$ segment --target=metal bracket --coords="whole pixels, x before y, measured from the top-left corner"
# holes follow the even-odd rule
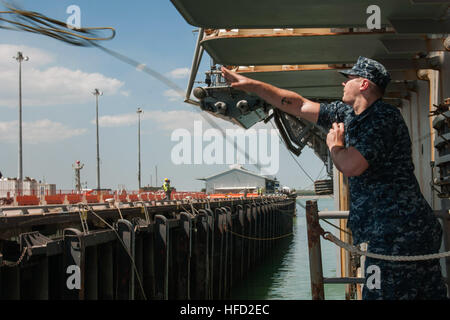
[[[37,231],[34,232],[19,234],[19,241],[21,253],[27,247],[27,253],[29,257],[35,254],[47,254],[47,244],[52,242],[52,240],[46,237]]]

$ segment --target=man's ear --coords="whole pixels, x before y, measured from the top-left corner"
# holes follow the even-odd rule
[[[368,89],[370,85],[369,80],[365,79],[364,78],[361,82],[360,86],[360,90],[363,91],[367,90]]]

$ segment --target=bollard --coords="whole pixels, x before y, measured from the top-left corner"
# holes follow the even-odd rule
[[[307,201],[306,206],[306,213],[307,231],[309,255],[310,271],[311,291],[313,300],[324,300],[324,286],[322,264],[321,250],[320,237],[320,232],[319,232],[321,228],[319,223],[317,201]]]

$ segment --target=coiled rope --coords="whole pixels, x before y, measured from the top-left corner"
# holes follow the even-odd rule
[[[10,11],[0,11],[0,22],[6,22],[10,26],[0,24],[0,28],[5,29],[19,31],[23,31],[45,35],[76,46],[90,46],[94,44],[92,41],[112,40],[115,36],[115,29],[111,27],[98,27],[70,28],[67,23],[47,17],[39,13],[23,10],[15,7],[3,1],[3,3]],[[108,36],[102,36],[100,32],[106,30],[112,33]],[[8,16],[8,18],[2,17],[4,16]]]

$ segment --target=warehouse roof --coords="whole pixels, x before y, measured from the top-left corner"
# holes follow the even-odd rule
[[[232,165],[229,170],[206,177],[202,178],[198,178],[197,180],[202,180],[204,181],[224,175],[234,171],[237,172],[241,172],[247,174],[252,175],[259,178],[262,178],[273,181],[276,181],[276,178],[257,174],[257,173],[252,172],[239,165]]]

